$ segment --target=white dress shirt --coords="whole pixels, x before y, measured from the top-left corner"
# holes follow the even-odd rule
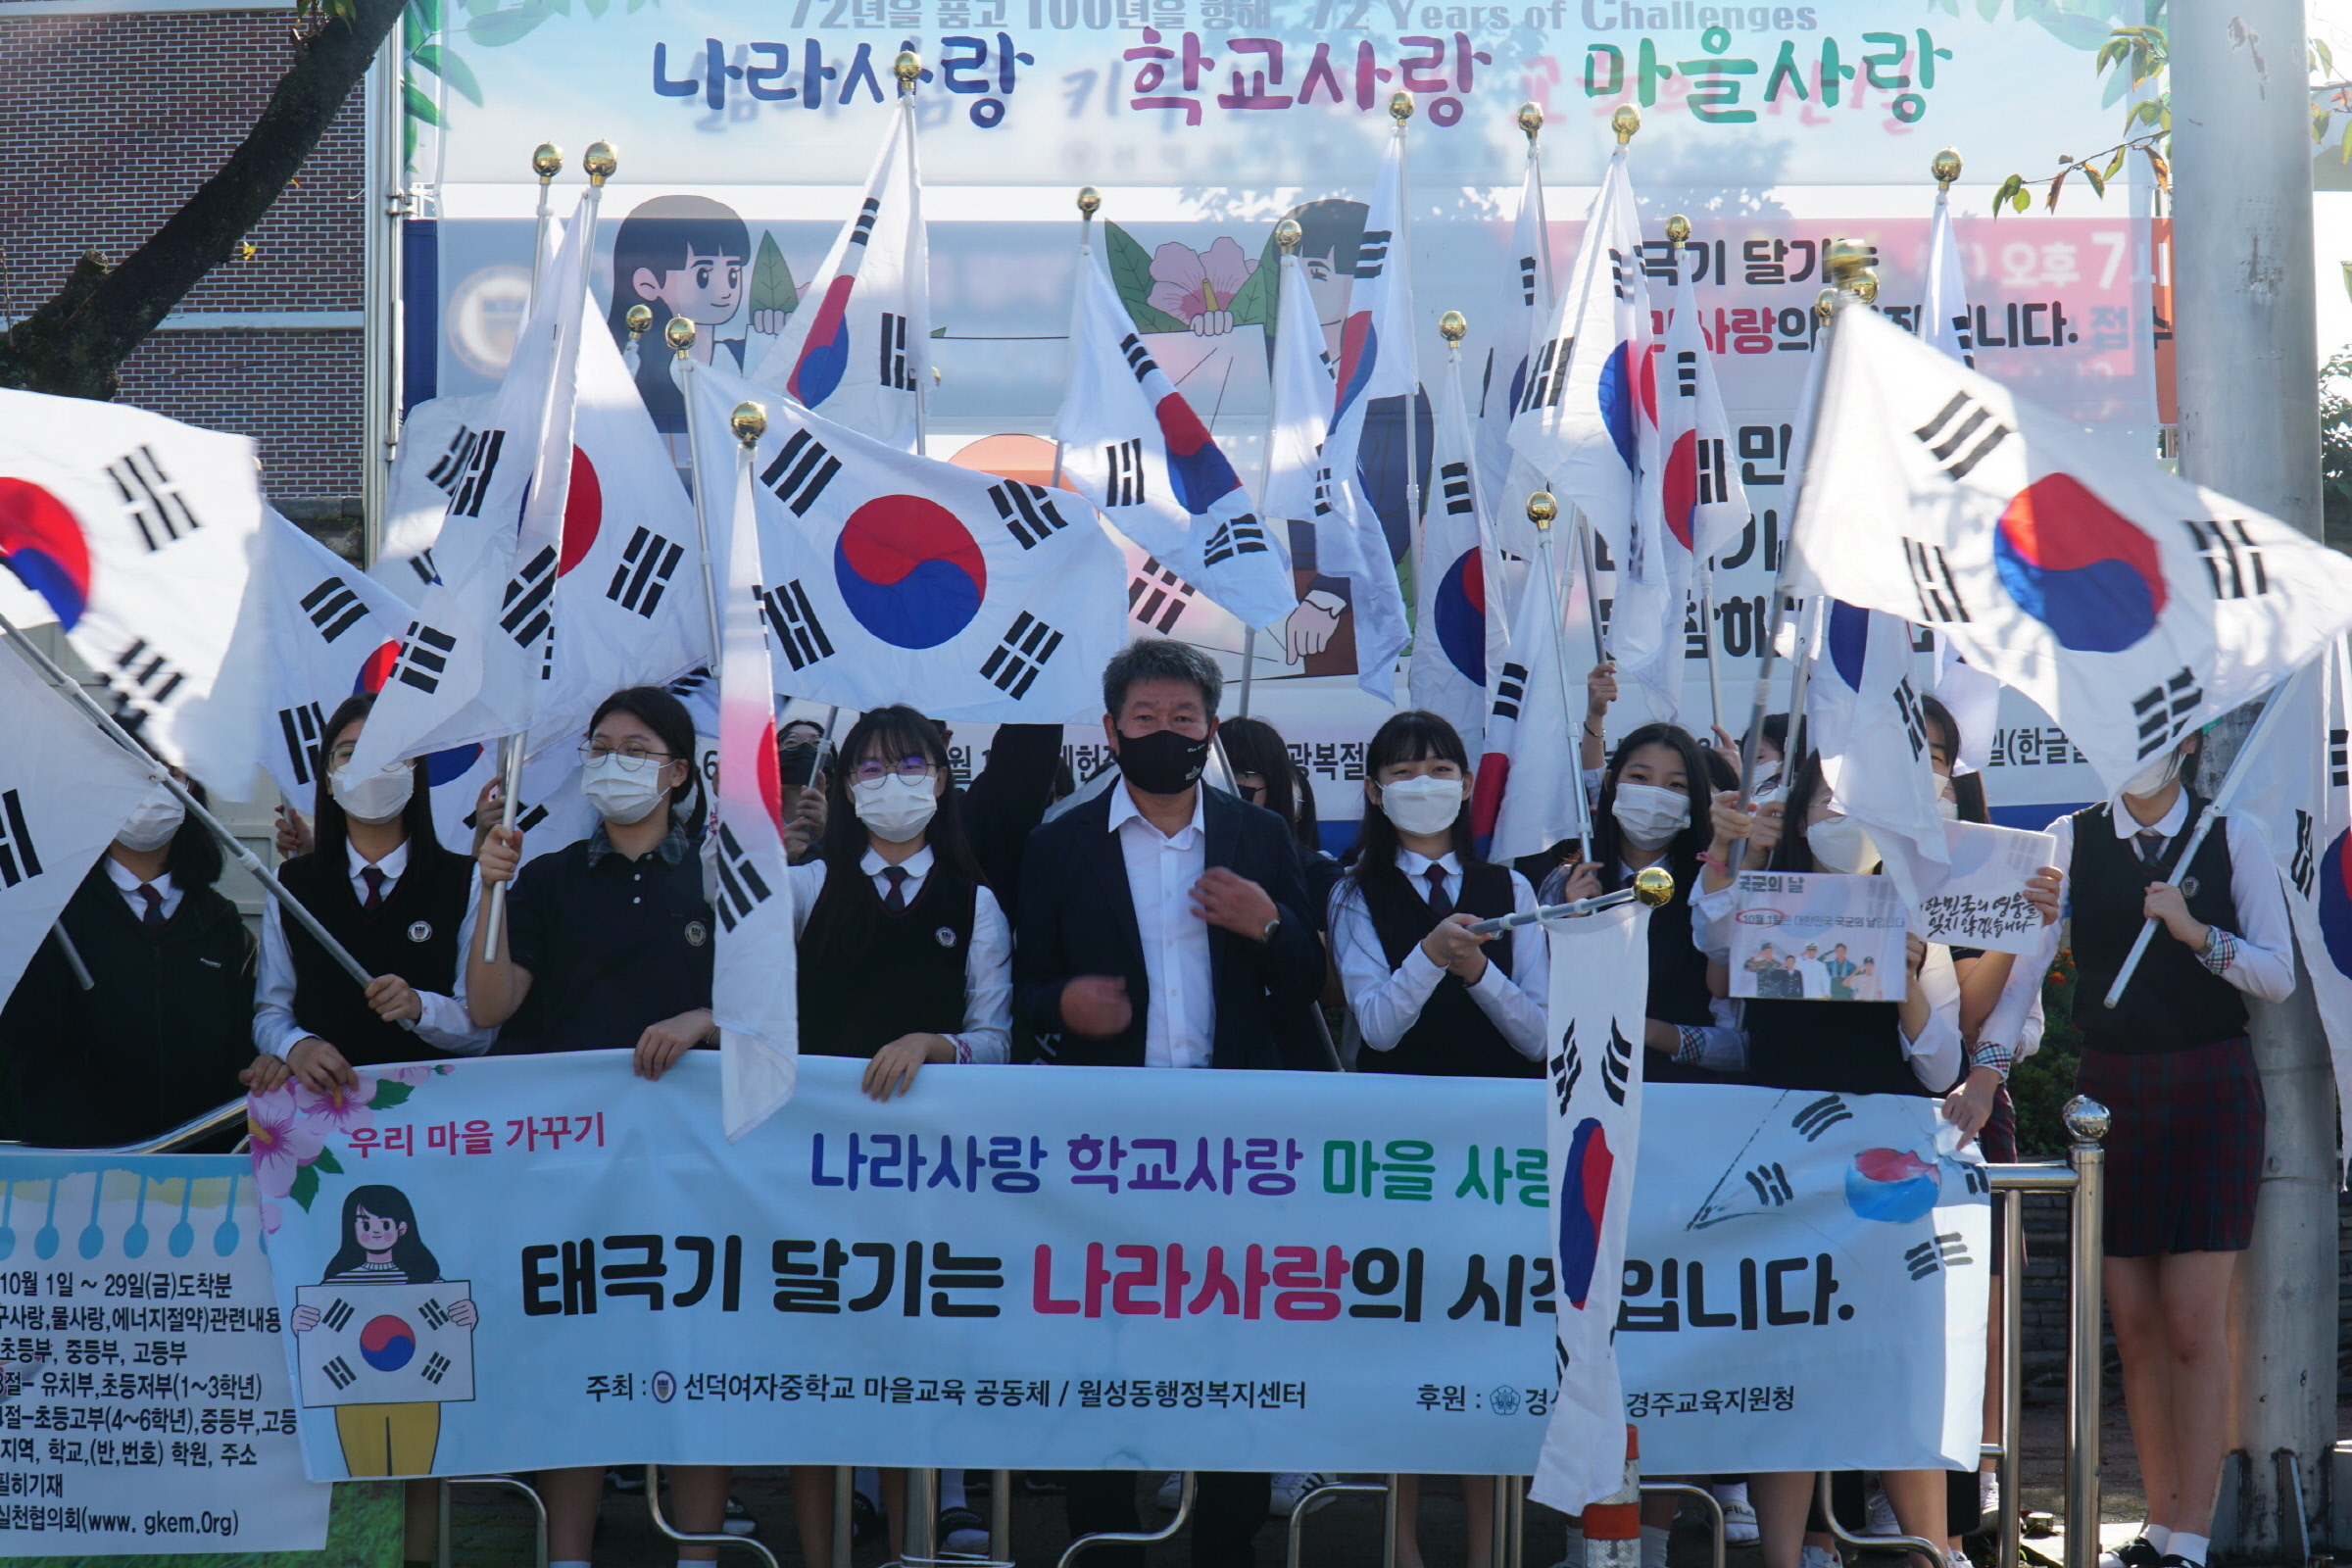
[[[2225,814],[2221,823],[2231,861],[2231,896],[2240,929],[2230,933],[2234,947],[2221,977],[2247,995],[2274,1002],[2285,1000],[2295,990],[2294,954],[2289,913],[2273,858],[2260,828],[2249,819]],[[2042,982],[2052,966],[2061,937],[2062,924],[2071,914],[2072,881],[2062,888],[2060,921],[2042,927],[2035,952],[2018,956],[1998,1003],[1979,1032],[1980,1042],[2007,1047],[2012,1059],[2022,1060],[2039,1048],[2042,1024]],[[2150,827],[2162,836],[2159,853],[2168,853],[2186,824],[2189,798],[2182,790],[2165,815]],[[2063,869],[2072,867],[2075,816],[2058,818],[2046,830],[2056,840],[2051,862]],[[2119,797],[2109,803],[2117,838],[2129,841],[2144,829]],[[2161,928],[2151,940],[2161,943],[2176,940]],[[2085,1005],[2099,1005],[2099,999],[2085,999]]]
[[[998,1063],[1008,1061],[1011,1015],[1011,938],[1008,923],[990,888],[976,887],[973,923],[965,955],[966,1000],[962,1029],[943,1036],[956,1044],[959,1062]],[[829,867],[822,858],[786,868],[794,902],[796,938],[802,935],[826,884]],[[927,844],[899,864],[906,874],[902,884],[904,900],[910,906],[919,895],[937,858]],[[859,864],[880,897],[887,899],[890,888],[887,860],[869,846]]]
[[[1346,995],[1364,1047],[1374,1051],[1393,1051],[1413,1024],[1447,971],[1429,958],[1418,943],[1393,970],[1359,888],[1352,877],[1343,879],[1334,890],[1329,919],[1331,939]],[[1515,928],[1510,972],[1491,960],[1468,992],[1514,1051],[1534,1061],[1545,1056],[1549,945],[1539,922]],[[1440,868],[1440,884],[1449,904],[1458,904],[1462,885],[1460,862],[1451,852],[1435,860],[1399,846],[1395,863],[1416,892],[1426,895],[1430,867]],[[1523,876],[1511,871],[1512,913],[1525,913],[1536,907],[1535,892]]]
[[[134,917],[144,922],[148,906],[138,890],[143,886],[152,886],[161,897],[161,915],[166,921],[173,917],[181,901],[181,895],[169,871],[159,872],[151,884],[143,884],[137,876],[109,854],[102,858],[109,878],[124,899]]]
[[[1124,780],[1110,790],[1107,829],[1119,839],[1144,957],[1149,994],[1146,1007],[1145,1065],[1151,1067],[1207,1067],[1213,1051],[1214,1000],[1208,923],[1194,908],[1193,890],[1205,871],[1204,791],[1197,787],[1192,819],[1172,836],[1164,835],[1143,815]]]
[[[292,1008],[297,986],[280,905],[274,898],[264,900],[254,1033],[258,1051],[283,1058],[297,1043],[313,1033],[296,1022]],[[459,956],[452,997],[417,989],[422,1010],[414,1030],[419,1040],[453,1054],[473,1055],[486,1053],[499,1029],[474,1025],[466,1007],[466,956],[470,953],[481,889],[478,877],[469,875],[467,898],[457,939]],[[364,904],[368,890],[363,872],[371,864],[383,874],[382,894],[389,899],[406,867],[409,847],[405,841],[376,862],[369,862],[346,842],[347,865],[355,894]]]

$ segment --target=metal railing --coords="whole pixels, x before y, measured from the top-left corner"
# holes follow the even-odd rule
[[[132,1155],[179,1152],[246,1123],[245,1100],[241,1097],[146,1140],[126,1145],[74,1149],[27,1145],[16,1140],[0,1140],[0,1151],[20,1151],[27,1152]]]

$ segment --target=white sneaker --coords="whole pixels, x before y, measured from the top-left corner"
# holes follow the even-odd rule
[[[1739,1495],[1717,1498],[1723,1510],[1727,1546],[1753,1546],[1759,1544],[1760,1534],[1756,1513],[1746,1496],[1743,1486],[1737,1489]],[[1736,1489],[1726,1488],[1727,1493]]]
[[[1963,1549],[1956,1547],[1946,1547],[1947,1568],[1976,1568],[1976,1566]]]
[[[1799,1568],[1842,1568],[1842,1561],[1834,1549],[1810,1544],[1802,1546]]]
[[[1867,1493],[1866,1519],[1861,1535],[1875,1538],[1892,1537],[1904,1534],[1890,1501],[1884,1491],[1874,1480]]]
[[[1326,1484],[1331,1478],[1320,1473],[1277,1473],[1272,1479],[1269,1516],[1286,1518],[1294,1513],[1302,1497],[1314,1490]]]
[[[1156,1507],[1164,1511],[1174,1511],[1180,1503],[1182,1485],[1182,1473],[1169,1473],[1155,1494],[1154,1501]]]
[[[1979,1506],[1981,1519],[1996,1518],[2000,1505],[1999,1478],[1996,1472],[1980,1472]]]

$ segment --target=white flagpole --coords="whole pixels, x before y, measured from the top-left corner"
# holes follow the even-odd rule
[[[1418,409],[1422,393],[1416,363],[1404,399],[1405,454],[1405,492],[1407,504],[1407,540],[1417,585],[1424,564],[1418,427]],[[1415,108],[1412,94],[1400,90],[1391,96],[1390,107],[1398,155],[1399,174],[1397,227],[1391,244],[1388,271],[1392,283],[1402,277],[1409,289],[1410,270],[1409,209],[1406,124]],[[1406,318],[1412,318],[1408,296]]]
[[[563,154],[554,143],[542,143],[532,155],[531,168],[538,180],[538,190],[531,266],[531,280],[524,310],[525,320],[535,298],[542,271],[547,230],[552,219],[551,196],[552,181],[563,170]]]
[[[1546,595],[1548,629],[1562,704],[1562,724],[1574,724],[1576,710],[1568,665],[1563,607],[1560,600],[1552,537],[1553,523],[1557,514],[1557,503],[1548,492],[1539,491],[1529,497],[1526,514],[1538,532],[1538,561],[1535,568],[1543,574]],[[1572,751],[1570,768],[1574,775],[1568,793],[1574,804],[1575,837],[1589,845],[1592,826],[1580,766]],[[1597,605],[1592,609],[1596,622]]]
[[[900,52],[892,67],[899,85],[899,106],[903,121],[909,181],[910,230],[919,211],[921,185],[917,153],[914,97],[922,67],[919,56],[910,50]],[[927,457],[927,403],[931,388],[925,384],[925,377],[918,372],[914,378],[916,440],[915,455]],[[931,368],[934,379],[938,372],[930,364],[930,348],[925,340],[920,350],[924,366]],[[927,239],[924,262],[927,270]],[[926,299],[928,285],[926,276],[924,286]]]
[[[589,146],[582,161],[591,184],[583,205],[581,248],[584,266],[593,262],[595,237],[604,183],[616,170],[616,155],[610,144],[601,140]],[[513,832],[519,810],[518,794],[528,739],[527,733],[507,736],[502,757],[501,789],[501,830]],[[538,216],[539,235],[534,248],[533,298],[537,288],[540,252],[544,249],[545,228],[550,220],[547,191],[555,172],[561,169],[561,157],[551,145],[543,145],[533,164],[541,176],[541,195]],[[507,892],[511,878],[492,885],[489,892],[483,949],[485,961],[498,962],[504,926]],[[546,416],[542,411],[542,442]],[[550,400],[556,392],[551,383]]]
[[[2180,887],[2214,822],[2223,817],[2249,776],[2246,761],[2259,754],[2277,716],[2293,705],[2289,701],[2321,665],[2317,658],[2294,671],[2272,695],[2239,749],[2227,775],[2195,822],[2165,885]],[[2160,922],[2151,916],[2144,922],[2116,978],[2102,999],[2105,1008],[2117,1007]]]
[[[59,692],[81,708],[106,733],[150,771],[152,776],[179,802],[184,811],[209,830],[232,858],[247,870],[363,989],[374,979],[283,885],[171,771],[135,741],[78,683],[38,649],[5,614],[0,614],[0,634]],[[398,1020],[403,1029],[414,1029],[412,1020]]]
[[[1597,581],[1592,547],[1592,530],[1590,522],[1581,510],[1577,508],[1574,534],[1578,564],[1588,600],[1589,623],[1596,664],[1606,662],[1608,658],[1602,626],[1602,613],[1597,592]]]
[[[1537,174],[1533,183],[1537,205],[1535,225],[1542,291],[1533,333],[1540,335],[1548,320],[1555,295],[1552,261],[1540,169],[1539,137],[1544,121],[1544,111],[1537,103],[1527,102],[1517,111],[1516,122],[1528,140],[1528,162]]]

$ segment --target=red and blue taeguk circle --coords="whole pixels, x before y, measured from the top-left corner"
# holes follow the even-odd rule
[[[50,491],[25,479],[0,477],[0,559],[25,585],[44,599],[64,629],[72,629],[88,604],[91,582],[91,560],[83,530],[72,511]]]
[[[913,650],[933,648],[956,636],[973,618],[986,595],[988,569],[979,546],[951,512],[928,499],[901,494],[868,500],[850,515],[835,545],[834,560],[837,586],[850,612],[868,632],[894,646]]]
[[[2318,918],[2328,959],[2341,974],[2352,975],[2352,832],[2340,834],[2328,845],[2319,865]]]
[[[1595,1118],[1586,1117],[1575,1130],[1561,1184],[1559,1251],[1562,1273],[1559,1290],[1579,1311],[1586,1306],[1596,1267],[1614,1162],[1603,1128]]]
[[[1171,482],[1180,503],[1193,515],[1204,514],[1215,501],[1239,488],[1239,478],[1203,424],[1180,394],[1171,393],[1156,404],[1153,412],[1163,437]]]
[[[1448,662],[1467,681],[1483,687],[1485,678],[1487,593],[1480,551],[1475,547],[1464,551],[1443,573],[1434,596],[1434,616],[1440,645]]]
[[[1994,532],[1994,564],[2004,588],[2021,609],[2050,628],[2062,646],[2078,652],[2119,652],[2134,646],[2154,628],[2167,601],[2167,589],[2155,541],[2069,474],[2055,472],[2035,481],[2011,499]]]
[[[835,276],[817,307],[814,318],[788,382],[787,391],[807,408],[821,404],[840,383],[848,363],[851,341],[846,312],[857,281],[855,272]]]
[[[416,1333],[401,1317],[386,1314],[373,1317],[361,1329],[359,1346],[362,1356],[372,1367],[379,1371],[392,1372],[401,1369],[413,1358],[416,1346]]]
[[[1861,1219],[1904,1224],[1928,1214],[1935,1206],[1941,1187],[1936,1166],[1908,1152],[1882,1148],[1862,1151],[1854,1157],[1845,1174],[1845,1194],[1850,1209]]]
[[[483,751],[479,744],[469,744],[427,755],[425,759],[428,787],[437,787],[463,777],[474,764]],[[354,687],[354,692],[380,693],[396,664],[401,646],[397,639],[382,644],[364,662]]]

